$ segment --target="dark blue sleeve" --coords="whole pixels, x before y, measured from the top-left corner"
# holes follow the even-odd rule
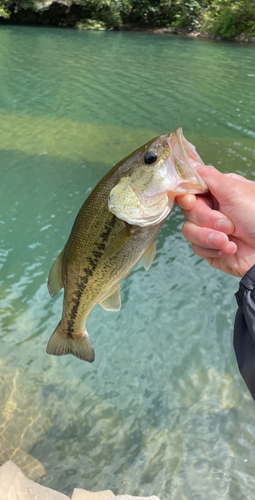
[[[238,310],[236,315],[234,329],[234,347],[238,365],[241,374],[255,402],[255,264],[245,275],[240,282],[239,290],[236,294],[236,298],[238,306]]]

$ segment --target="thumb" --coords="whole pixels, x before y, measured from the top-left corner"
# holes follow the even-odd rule
[[[227,174],[223,174],[214,167],[210,165],[202,165],[198,162],[195,166],[197,172],[207,185],[209,190],[214,197],[219,201],[222,196],[225,200],[226,196],[226,190],[228,191],[236,186],[236,179],[231,177]]]

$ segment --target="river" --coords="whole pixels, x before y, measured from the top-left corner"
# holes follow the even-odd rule
[[[87,326],[96,354],[95,362],[90,365],[71,356],[55,357],[46,355],[46,345],[61,316],[63,293],[51,300],[45,282],[52,264],[64,245],[80,206],[101,177],[118,161],[150,139],[181,126],[187,139],[194,144],[205,163],[212,164],[223,172],[236,172],[255,180],[255,46],[154,34],[119,32],[93,32],[38,27],[0,26],[0,143],[1,153],[0,264],[1,384],[6,382],[5,374],[15,373],[20,395],[27,403],[29,419],[39,416],[45,423],[28,451],[44,465],[46,472],[40,483],[70,495],[75,487],[94,491],[110,489],[116,494],[158,495],[161,500],[253,500],[255,485],[255,429],[254,404],[238,371],[232,344],[233,328],[236,306],[234,294],[238,288],[239,280],[212,269],[193,253],[181,233],[183,217],[177,206],[158,237],[156,257],[149,272],[145,272],[141,262],[122,284],[122,308],[118,313],[108,312],[97,306],[90,315]]]

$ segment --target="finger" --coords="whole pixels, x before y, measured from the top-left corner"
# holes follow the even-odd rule
[[[202,165],[198,163],[195,166],[198,173],[204,181],[208,187],[213,196],[214,196],[219,200],[222,196],[225,200],[226,194],[226,174],[223,174],[217,170],[217,169],[210,165]],[[228,192],[235,188],[237,179],[235,179],[228,174]]]
[[[191,210],[195,205],[196,201],[196,196],[191,194],[188,194],[184,195],[180,195],[175,198],[175,201],[177,205],[183,209],[187,210]]]
[[[229,173],[225,174],[225,175],[233,179],[240,180],[247,183],[250,183],[251,181],[242,176],[238,174],[232,173]]]
[[[227,246],[229,241],[228,237],[225,233],[218,231],[214,231],[210,228],[197,226],[197,225],[189,221],[188,221],[183,224],[182,232],[183,236],[191,243],[203,248],[216,248],[220,250]]]
[[[195,207],[196,200],[201,198],[207,205],[213,209],[215,205],[219,206],[216,200],[210,194],[206,193],[205,195],[198,195],[196,196],[192,194],[178,195],[175,199],[176,204],[185,210],[191,210]]]
[[[201,227],[205,227],[220,231],[226,234],[231,234],[235,231],[235,227],[231,219],[226,216],[219,211],[213,210],[208,206],[208,202],[202,198],[197,197],[196,203],[193,209],[189,211],[185,210],[182,210],[184,216],[191,222]]]
[[[192,249],[194,253],[200,257],[204,258],[205,260],[214,259],[220,259],[223,257],[227,256],[231,256],[235,254],[237,250],[237,247],[235,243],[231,241],[230,240],[226,247],[220,250],[216,249],[209,249],[197,246],[198,245],[192,245]]]

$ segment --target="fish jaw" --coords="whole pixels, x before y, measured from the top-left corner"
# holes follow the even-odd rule
[[[136,225],[143,227],[158,223],[168,217],[174,205],[174,197],[169,196],[166,191],[158,194],[154,194],[147,196],[142,196],[138,189],[131,185],[125,185],[125,179],[121,179],[119,184],[117,193],[111,193],[108,205],[111,212],[117,217],[132,225]],[[125,196],[125,208],[123,211],[123,206],[119,201],[118,192],[123,189]]]
[[[204,164],[202,160],[196,151],[194,146],[185,139],[182,129],[178,128],[174,133],[168,135],[168,140],[170,144],[170,150],[169,155],[163,166],[161,173],[162,177],[166,179],[166,183],[170,188],[168,191],[168,197],[174,197],[183,194],[200,194],[208,192],[208,188],[203,180],[197,172],[195,166],[198,164]]]
[[[119,182],[111,191],[108,203],[109,210],[117,217],[125,221],[130,224],[143,227],[159,223],[167,218],[170,214],[174,205],[174,200],[176,196],[186,194],[199,194],[207,192],[208,188],[195,169],[196,164],[203,164],[203,162],[197,153],[194,146],[185,139],[181,128],[177,128],[173,133],[159,137],[155,142],[160,141],[167,144],[165,151],[167,152],[149,187],[147,185],[144,191],[140,188],[127,177],[121,178]]]

